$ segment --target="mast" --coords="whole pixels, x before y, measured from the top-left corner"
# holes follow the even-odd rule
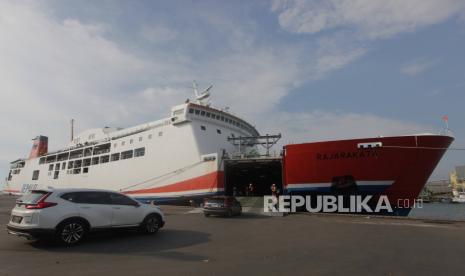
[[[198,92],[197,85],[196,81],[194,79],[193,84],[193,88],[195,96],[195,101],[196,99],[197,104],[202,105],[208,105],[208,100],[210,96],[210,89],[214,86],[212,85],[211,85],[201,93]]]
[[[71,128],[70,131],[71,129],[71,134],[70,139],[71,137],[71,143],[74,139],[74,119],[71,119],[70,124],[71,124]]]

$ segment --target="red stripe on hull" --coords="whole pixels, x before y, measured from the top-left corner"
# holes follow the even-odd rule
[[[129,191],[125,193],[130,194],[143,194],[156,193],[179,192],[188,192],[193,190],[208,189],[224,188],[224,172],[220,171],[217,171],[212,173],[179,182],[178,183],[170,184],[160,187]]]
[[[5,189],[2,191],[5,193],[18,193],[21,191],[17,190]]]
[[[350,175],[357,181],[395,180],[393,184],[383,193],[388,196],[391,203],[395,203],[399,199],[415,200],[426,182],[448,147],[454,139],[448,136],[430,135],[423,135],[419,136],[407,136],[348,140],[321,142],[291,145],[285,146],[284,175],[286,184],[317,183],[331,183],[334,177]],[[358,143],[381,142],[383,147],[367,149],[358,149]]]

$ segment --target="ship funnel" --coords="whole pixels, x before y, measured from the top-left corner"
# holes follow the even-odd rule
[[[48,137],[44,136],[37,136],[37,137],[33,139],[33,145],[30,153],[29,158],[30,159],[34,158],[47,154],[48,150]]]

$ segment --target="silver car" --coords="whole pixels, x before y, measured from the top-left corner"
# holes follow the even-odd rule
[[[62,243],[69,245],[78,243],[91,231],[104,229],[127,228],[136,228],[147,234],[154,234],[165,225],[165,216],[159,207],[154,205],[141,203],[123,194],[106,190],[82,189],[56,189],[54,190],[34,190],[24,195],[17,200],[12,212],[7,228],[8,233],[30,239],[38,239],[52,236]]]

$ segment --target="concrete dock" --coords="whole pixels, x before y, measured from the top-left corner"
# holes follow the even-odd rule
[[[371,217],[297,214],[280,217],[268,217],[248,215],[232,218],[206,217],[188,207],[163,206],[167,217],[167,225],[155,236],[146,236],[130,231],[123,231],[95,234],[76,247],[67,248],[48,242],[33,242],[10,235],[0,230],[0,275],[163,275],[330,275],[452,275],[463,274],[465,250],[465,223],[459,222],[429,221],[389,218],[375,218]],[[14,197],[0,196],[0,224],[4,225],[8,222],[10,210],[14,203]]]

